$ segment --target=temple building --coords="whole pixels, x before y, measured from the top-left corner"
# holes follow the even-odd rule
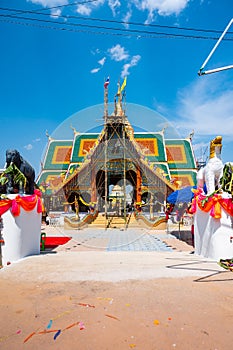
[[[167,196],[178,188],[196,185],[196,164],[192,146],[191,138],[181,139],[176,138],[170,139],[165,139],[165,130],[154,132],[135,130],[129,120],[123,107],[124,87],[118,87],[118,92],[115,98],[113,113],[108,114],[108,86],[104,90],[104,114],[103,118],[104,122],[102,131],[80,133],[73,127],[73,139],[61,140],[48,137],[48,143],[44,159],[37,183],[42,192],[47,210],[57,210],[66,211],[70,208],[77,212],[77,207],[79,212],[101,212],[108,216],[125,216],[128,211],[132,209],[153,219],[164,211]]]

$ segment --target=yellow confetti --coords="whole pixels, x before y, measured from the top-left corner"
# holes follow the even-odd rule
[[[130,349],[131,348],[135,348],[136,346],[136,344],[129,344]]]
[[[110,297],[106,298],[108,297],[97,297],[98,300],[113,301],[113,298],[108,298]]]
[[[52,320],[56,320],[61,317],[65,315],[66,314],[68,314],[74,311],[72,310],[68,310],[66,311],[61,313],[56,316],[57,317],[52,318]]]
[[[153,321],[154,325],[159,325],[161,323],[157,320],[155,320]]]

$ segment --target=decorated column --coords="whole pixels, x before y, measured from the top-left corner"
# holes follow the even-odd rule
[[[24,195],[22,196],[13,194],[9,194],[6,198],[0,200],[0,213],[2,218],[3,224],[2,236],[4,243],[2,246],[2,264],[6,265],[13,262],[30,255],[40,254],[40,242],[41,226],[42,204],[40,191],[35,190],[34,195]]]
[[[215,193],[213,196],[207,196],[203,194],[201,189],[196,190],[192,205],[192,211],[194,214],[194,229],[195,253],[202,256],[216,260],[223,259],[228,259],[233,257],[233,231],[232,227],[233,209],[233,203],[231,198],[226,193],[220,194]]]
[[[140,169],[137,165],[136,174],[136,207],[138,211],[141,211],[141,207],[142,203],[141,204],[142,196],[142,188],[141,190],[142,183],[142,179]]]
[[[96,182],[96,178],[95,167],[92,161],[91,168],[91,203],[96,203],[97,201],[97,195]],[[93,211],[94,206],[92,204],[91,211]]]

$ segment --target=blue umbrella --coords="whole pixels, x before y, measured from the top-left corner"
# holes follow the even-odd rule
[[[188,186],[178,190],[177,190],[170,194],[167,198],[167,202],[171,204],[187,203],[191,202],[191,201],[194,196],[194,192],[193,194],[192,189],[196,189],[198,187],[196,186]]]

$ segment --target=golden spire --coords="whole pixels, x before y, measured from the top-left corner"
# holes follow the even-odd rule
[[[222,147],[222,136],[217,136],[215,139],[211,140],[210,145],[210,158],[212,158],[216,156],[216,153],[218,153],[220,155]],[[218,152],[216,152],[216,148],[217,146],[218,148]]]
[[[127,77],[125,77],[123,82],[121,86],[120,85],[120,81],[118,81],[118,90],[116,95],[117,99],[117,101],[115,98],[115,108],[114,112],[115,116],[123,116],[124,114],[124,112],[122,106],[122,93],[126,87]]]
[[[76,135],[80,133],[76,130],[76,128],[71,125],[70,126],[73,131],[75,136]]]

